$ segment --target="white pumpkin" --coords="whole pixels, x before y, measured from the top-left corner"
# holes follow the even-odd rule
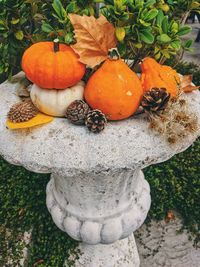
[[[41,88],[35,84],[34,83],[31,89],[30,96],[33,103],[40,111],[46,114],[58,117],[63,117],[65,114],[67,108],[73,101],[77,100],[81,100],[83,99],[84,89],[84,82],[80,81],[79,83],[72,87],[65,89],[58,89],[60,90],[52,89],[45,89]]]

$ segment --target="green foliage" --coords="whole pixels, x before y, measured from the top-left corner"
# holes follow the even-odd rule
[[[179,19],[180,16],[174,19],[173,12],[178,14],[177,9],[181,7],[180,14],[192,9],[199,10],[198,2],[181,0],[174,1],[168,0],[168,2],[152,0],[91,0],[83,1],[85,0],[28,0],[24,1],[20,0],[15,1],[11,0],[2,0],[0,3],[0,51],[1,55],[0,62],[0,83],[4,80],[17,72],[21,69],[21,58],[24,51],[31,44],[39,41],[52,40],[58,37],[61,42],[68,44],[75,42],[74,38],[73,29],[68,16],[69,13],[74,13],[82,15],[93,15],[97,16],[99,12],[97,3],[103,3],[101,11],[114,25],[116,29],[116,34],[118,41],[118,47],[121,55],[126,58],[133,59],[136,65],[144,56],[153,56],[158,60],[163,61],[173,56],[182,49],[189,50],[192,42],[188,40],[185,44],[181,42],[181,36],[187,34],[191,29],[186,26],[181,26]]]
[[[17,266],[17,262],[20,256],[18,252],[19,245],[16,246],[20,236],[22,236],[24,231],[32,229],[32,242],[29,251],[30,252],[28,266],[32,266],[38,261],[42,262],[44,266],[61,267],[67,256],[68,251],[76,246],[76,242],[72,240],[55,226],[50,215],[47,210],[45,198],[46,198],[45,190],[49,179],[49,175],[41,175],[32,173],[20,167],[11,166],[1,159],[0,160],[0,230],[0,245],[1,249],[0,266],[4,266],[8,257],[9,251],[13,251],[15,263],[13,266]],[[8,238],[5,228],[9,229],[10,234]]]
[[[146,177],[150,184],[151,188],[151,192],[153,199],[149,216],[151,218],[158,219],[162,219],[167,213],[167,211],[175,209],[182,215],[184,222],[184,227],[191,231],[195,236],[195,241],[196,243],[200,241],[200,205],[199,201],[200,187],[200,167],[199,163],[200,153],[200,140],[198,140],[192,147],[183,153],[176,156],[167,162],[163,164],[159,164],[155,166],[148,167],[145,171]]]
[[[7,0],[2,0],[0,3],[0,51],[1,55],[3,55],[0,59],[0,81],[16,72],[20,70],[21,57],[24,51],[30,44],[38,39],[43,39],[43,36],[38,36],[38,32],[41,24],[41,21],[44,15],[38,14],[38,10],[42,8],[45,10],[45,4],[42,4],[43,1],[25,1],[17,0],[19,1]]]
[[[200,10],[200,5],[199,1],[191,0],[168,0],[165,2],[169,5],[170,11],[170,13],[169,11],[170,16],[182,21],[184,21],[190,12],[193,11],[199,12]],[[164,2],[163,0],[162,2]]]
[[[107,17],[109,21],[115,25],[116,29],[116,35],[119,42],[118,48],[122,56],[134,60],[134,64],[136,64],[143,58],[147,56],[151,56],[162,62],[166,59],[174,56],[179,51],[185,47],[181,40],[181,36],[190,32],[190,27],[181,25],[179,21],[169,16],[170,8],[166,8],[166,4],[164,1],[148,0],[104,0],[105,5],[101,8],[101,12]],[[187,42],[187,48],[190,48],[191,42]]]

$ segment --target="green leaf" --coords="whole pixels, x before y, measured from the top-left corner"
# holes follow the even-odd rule
[[[170,55],[168,51],[166,50],[162,50],[161,52],[164,57],[168,59],[170,58]]]
[[[0,25],[5,25],[5,21],[4,20],[0,20]]]
[[[143,8],[144,4],[144,0],[135,0],[135,7],[138,9]]]
[[[192,9],[196,9],[200,8],[200,3],[196,1],[192,2],[192,3],[190,7]]]
[[[117,47],[119,52],[121,56],[123,56],[127,53],[126,52],[127,47],[125,43],[119,42],[121,43],[118,43]]]
[[[20,20],[20,25],[21,25],[27,22],[29,20],[27,18],[23,17],[21,17]]]
[[[65,10],[61,2],[59,1],[61,0],[54,0],[52,5],[55,11],[59,17],[60,18],[62,19],[66,17],[66,15],[67,15]]]
[[[48,23],[43,23],[41,29],[42,27],[42,31],[48,33],[55,31],[54,30],[51,25],[47,24]]]
[[[159,9],[158,14],[156,18],[156,25],[160,27],[162,26],[162,22],[164,18],[164,14],[162,10],[160,10]]]
[[[148,22],[143,21],[145,20],[139,19],[140,24],[141,24],[146,27],[150,26],[152,24]]]
[[[149,0],[144,4],[145,8],[147,8],[154,5],[156,2],[156,0]]]
[[[138,43],[134,44],[134,48],[135,47],[139,49],[142,48],[143,45],[141,43]]]
[[[13,19],[11,20],[11,24],[13,24],[14,25],[19,23],[20,19],[19,18],[17,19]]]
[[[158,36],[157,35],[157,40],[161,43],[168,43],[172,40],[171,39],[167,34],[162,34]]]
[[[143,18],[143,20],[148,21],[149,21],[155,18],[158,14],[158,10],[154,8],[155,9],[152,9],[146,13],[146,14]]]
[[[154,41],[154,37],[152,33],[148,30],[142,30],[144,31],[140,31],[139,34],[140,37],[142,41],[143,41],[147,44],[152,44]]]
[[[183,26],[185,27],[181,27],[178,32],[177,34],[180,36],[188,34],[190,31],[191,33],[191,27],[187,26]]]
[[[154,50],[154,54],[156,54],[160,51],[160,47],[156,46],[155,46]]]
[[[16,32],[15,35],[16,39],[21,41],[22,39],[23,41],[24,36],[23,31],[20,30]]]
[[[171,47],[177,50],[179,50],[181,47],[181,41],[179,40],[175,40],[170,43]]]
[[[70,3],[69,4],[66,9],[67,13],[73,13],[77,12],[77,6],[75,2],[73,1]]]
[[[129,14],[125,12],[125,13],[122,14],[124,15],[120,15],[120,20],[125,21],[129,19]]]
[[[172,22],[171,26],[171,30],[173,33],[177,33],[179,28],[179,27],[178,23],[174,21],[175,22]]]
[[[188,40],[184,43],[184,48],[190,48],[192,46],[193,42],[194,41],[190,39]]]
[[[185,48],[185,51],[192,52],[194,52],[194,49],[192,48]]]
[[[162,29],[164,33],[168,33],[169,28],[168,19],[166,15],[163,19],[162,24]]]
[[[155,53],[155,58],[156,60],[160,59],[161,55],[161,53],[159,51],[156,55]]]
[[[65,43],[67,44],[71,44],[73,40],[73,33],[67,33],[64,38]]]
[[[125,7],[124,4],[123,0],[114,0],[114,4],[115,8],[118,12],[123,12]]]

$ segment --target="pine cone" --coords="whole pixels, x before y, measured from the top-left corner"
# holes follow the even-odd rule
[[[96,109],[94,110],[89,111],[86,117],[85,123],[89,130],[93,132],[94,133],[98,133],[104,130],[105,126],[107,122],[107,120],[104,114],[99,110]]]
[[[170,95],[166,90],[165,88],[152,88],[151,90],[145,93],[142,99],[141,104],[145,111],[150,112],[157,112],[165,109],[165,107],[166,107],[170,97]]]
[[[26,100],[28,101],[21,102],[13,105],[10,109],[7,115],[8,119],[13,122],[16,123],[23,122],[27,121],[31,119],[37,115],[39,111],[38,110],[33,104],[31,101],[32,100]]]
[[[82,100],[77,100],[73,102],[68,106],[65,116],[65,117],[71,121],[74,124],[80,125],[85,123],[85,120],[86,116],[90,110],[90,109],[87,103]]]

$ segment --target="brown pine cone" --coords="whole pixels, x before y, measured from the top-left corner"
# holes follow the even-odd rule
[[[23,122],[27,121],[31,119],[37,115],[39,111],[38,110],[33,104],[31,100],[26,100],[28,101],[21,102],[13,105],[10,109],[7,115],[8,119],[13,122],[16,123]]]
[[[94,110],[89,111],[86,117],[85,123],[89,130],[94,133],[98,133],[104,130],[105,126],[107,122],[107,120],[104,114],[99,110],[96,109]]]
[[[85,120],[86,116],[90,110],[90,109],[87,103],[82,100],[77,100],[73,102],[68,106],[68,107],[66,111],[65,117],[70,120],[71,123],[78,125],[85,124]]]
[[[141,104],[145,111],[150,112],[158,112],[165,109],[170,98],[170,95],[165,88],[152,88],[151,90],[146,92],[143,97],[141,103]]]

